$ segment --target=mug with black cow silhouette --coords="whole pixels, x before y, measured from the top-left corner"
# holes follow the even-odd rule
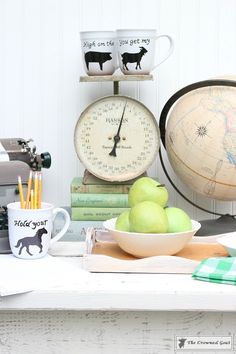
[[[42,203],[42,207],[39,209],[22,209],[19,202],[14,202],[7,205],[8,215],[8,228],[10,248],[14,256],[24,259],[35,259],[44,257],[48,252],[50,246],[61,238],[67,230],[70,224],[70,215],[64,208],[54,208],[53,204],[46,203]],[[57,213],[63,213],[65,221],[62,231],[58,232],[52,239],[53,222]]]
[[[172,54],[174,46],[173,40],[170,36],[165,34],[157,35],[156,30],[152,29],[148,30],[122,30],[117,30],[117,51],[119,62],[120,70],[126,75],[149,74],[162,63]],[[168,39],[168,48],[164,56],[160,59],[160,55],[155,52],[157,52],[156,48],[157,40],[162,38]]]
[[[91,76],[112,75],[117,68],[116,42],[116,33],[113,31],[88,31],[84,32],[80,32],[80,37],[81,41],[84,66],[86,73]]]

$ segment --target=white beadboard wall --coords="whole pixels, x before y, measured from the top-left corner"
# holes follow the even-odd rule
[[[78,162],[73,143],[74,126],[81,112],[91,101],[101,96],[112,93],[112,83],[79,83],[79,75],[84,75],[80,45],[79,32],[83,30],[114,30],[118,28],[155,28],[159,32],[171,35],[175,42],[175,50],[171,57],[154,72],[154,82],[121,83],[120,92],[141,100],[155,115],[157,119],[164,104],[173,93],[184,86],[193,82],[221,75],[236,74],[236,0],[148,0],[142,1],[128,0],[0,0],[0,138],[12,137],[33,138],[39,152],[48,151],[52,154],[52,167],[48,170],[44,170],[44,199],[58,205],[70,205],[70,183],[74,175],[83,175],[83,166]],[[166,179],[157,156],[156,161],[150,169],[149,174],[158,176],[162,182],[167,184],[170,194],[170,203],[184,208],[196,219],[213,217],[193,207],[175,192]],[[179,182],[173,172],[169,170],[170,175],[187,196],[204,207],[221,212],[236,213],[236,204],[211,201],[196,195],[190,191]],[[164,42],[158,46],[161,55],[165,49]]]

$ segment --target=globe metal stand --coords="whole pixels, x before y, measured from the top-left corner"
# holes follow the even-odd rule
[[[235,215],[217,213],[206,209],[196,204],[185,196],[176,186],[170,177],[165,167],[161,151],[161,147],[159,150],[160,161],[164,172],[167,178],[173,187],[179,195],[193,206],[203,211],[220,217],[216,219],[199,220],[201,227],[196,234],[196,236],[204,236],[215,235],[232,232],[236,232],[236,222]],[[230,80],[218,79],[213,80],[207,80],[195,83],[187,86],[177,92],[168,100],[163,109],[160,116],[160,121],[159,123],[161,140],[165,148],[165,130],[167,117],[170,110],[176,101],[181,97],[191,91],[201,88],[209,86],[223,86],[236,87],[236,81]]]
[[[205,236],[221,234],[232,232],[236,232],[236,220],[234,216],[229,214],[225,214],[216,219],[214,219],[200,220],[201,227],[197,233],[196,232],[196,236]]]
[[[196,204],[185,196],[176,186],[169,175],[165,167],[161,151],[161,147],[159,150],[159,155],[161,164],[164,172],[167,178],[177,193],[184,199],[193,206],[205,212],[215,215],[219,216],[219,218],[215,219],[198,220],[200,221],[201,227],[197,232],[195,235],[198,236],[205,236],[214,235],[232,232],[236,231],[236,222],[235,215],[217,213],[204,208]]]

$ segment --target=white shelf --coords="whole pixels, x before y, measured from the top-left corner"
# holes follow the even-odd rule
[[[120,74],[122,75],[112,75],[94,76],[81,76],[80,78],[80,82],[98,82],[109,81],[113,82],[122,81],[148,81],[153,80],[153,75],[124,75]]]
[[[78,311],[93,310],[149,311],[236,311],[236,287],[227,285],[211,283],[193,280],[190,275],[176,274],[136,274],[88,273],[87,279],[82,281],[78,280],[78,285],[74,284],[69,287],[51,288],[40,289],[40,290],[18,295],[13,295],[0,298],[0,310],[74,310]],[[82,262],[82,258],[78,257],[63,257],[64,260],[81,267]]]

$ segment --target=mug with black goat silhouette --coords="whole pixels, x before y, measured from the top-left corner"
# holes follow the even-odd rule
[[[152,29],[146,30],[128,30],[122,29],[117,31],[117,51],[120,69],[124,74],[129,75],[148,74],[167,59],[172,53],[174,47],[173,40],[170,36],[165,34],[157,35],[156,30]],[[157,54],[158,60],[155,64],[156,50],[156,42],[161,38],[165,38],[168,40],[169,44],[168,50],[163,58],[159,58]]]
[[[116,33],[113,31],[85,31],[80,33],[80,37],[81,41],[82,51],[84,66],[86,73],[91,76],[112,75],[117,68],[116,42]]]
[[[44,257],[48,252],[49,247],[63,236],[69,227],[70,221],[70,215],[64,208],[54,208],[53,204],[46,203],[42,203],[42,207],[39,209],[22,209],[19,202],[14,202],[7,205],[8,215],[8,230],[10,247],[14,256],[24,259],[35,259]],[[61,231],[52,238],[52,232],[54,219],[57,213],[62,213],[64,216],[65,222]]]

